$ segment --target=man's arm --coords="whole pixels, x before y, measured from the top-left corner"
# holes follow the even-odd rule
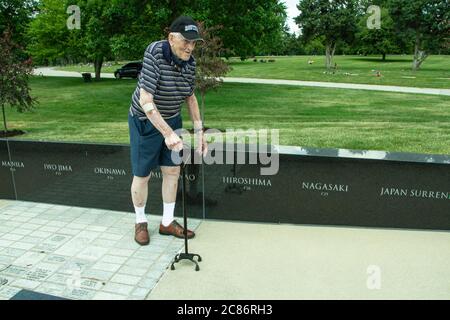
[[[165,143],[170,150],[179,151],[183,148],[181,139],[178,136],[167,123],[162,117],[155,105],[153,101],[153,95],[140,88],[140,105],[143,107],[147,117],[155,127],[158,131],[159,130],[165,139]]]
[[[203,153],[203,155],[206,155],[208,150],[206,140],[204,136],[204,132],[203,123],[201,117],[197,99],[194,93],[185,100],[188,108],[188,112],[193,124],[194,132],[197,133],[197,138],[199,142],[198,151],[199,153]]]

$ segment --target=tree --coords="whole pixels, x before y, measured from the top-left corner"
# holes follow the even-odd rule
[[[261,34],[261,38],[259,40],[256,44],[257,53],[258,52],[262,55],[267,55],[276,54],[282,48],[286,35],[289,30],[289,28],[286,22],[287,17],[286,13],[286,9],[283,3],[277,4],[278,1],[274,1],[272,11],[269,15],[269,12],[266,13],[266,22],[270,28],[268,28]]]
[[[167,29],[170,12],[165,6],[164,1],[151,0],[147,1],[135,0],[121,0],[115,2],[114,6],[109,10],[110,20],[114,22],[115,29],[110,40],[111,54],[116,59],[122,59],[129,60],[142,59],[143,53],[150,42],[162,39],[165,35],[165,27]]]
[[[286,19],[285,4],[278,0],[250,0],[246,1],[234,0],[218,0],[214,1],[210,1],[210,11],[214,13],[212,16],[212,25],[221,25],[225,27],[220,30],[218,36],[223,40],[223,46],[229,50],[228,56],[232,54],[236,55],[244,59],[255,54],[259,49],[268,50],[268,44],[275,44],[281,40],[283,29]]]
[[[66,5],[64,1],[58,0],[41,0],[38,7],[37,16],[31,21],[27,31],[27,39],[29,40],[28,51],[33,57],[36,64],[50,64],[63,63],[70,59],[71,44],[82,43],[76,40],[74,41],[68,41],[71,37],[71,32],[67,27],[66,23],[68,16],[66,12]],[[76,60],[75,56],[83,49],[79,48],[73,52],[72,59]],[[76,33],[81,32],[78,30],[72,30]]]
[[[444,46],[449,39],[450,31],[450,9],[449,0],[390,0],[389,4],[391,9],[391,14],[396,24],[397,30],[404,37],[412,37],[414,42],[414,56],[412,68],[415,71],[419,69],[421,65],[433,50],[436,50]]]
[[[276,52],[277,55],[300,55],[305,54],[305,51],[300,39],[299,38],[295,33],[289,33],[286,29],[286,31],[283,36],[282,43],[281,45]]]
[[[27,46],[26,45],[26,40],[24,36],[27,27],[37,7],[38,0],[0,0],[0,35],[2,35],[8,28],[13,36],[12,41],[13,41],[23,47]]]
[[[84,13],[86,26],[83,35],[83,41],[86,46],[86,55],[90,60],[94,62],[96,78],[99,79],[102,66],[104,59],[113,57],[114,49],[116,53],[125,58],[142,58],[142,54],[149,43],[164,37],[164,30],[167,26],[167,20],[170,14],[166,3],[156,0],[143,1],[139,0],[83,0],[80,6]]]
[[[88,0],[83,5],[82,9],[83,11],[85,27],[83,37],[85,45],[85,52],[87,57],[94,62],[95,74],[95,78],[99,80],[104,59],[111,55],[111,50],[109,40],[113,35],[113,30],[115,26],[111,23],[117,22],[114,18],[114,13],[109,6],[111,2],[104,0]]]
[[[28,38],[31,43],[30,52],[38,63],[59,63],[83,61],[93,61],[95,66],[96,78],[100,76],[103,59],[136,59],[142,57],[142,53],[150,42],[161,39],[165,36],[168,27],[175,17],[188,14],[198,21],[204,21],[205,26],[224,25],[223,29],[219,30],[218,36],[223,40],[224,46],[229,49],[229,55],[233,52],[243,58],[261,51],[268,52],[275,52],[281,43],[286,16],[284,4],[277,0],[250,0],[246,1],[228,0],[199,0],[194,2],[186,0],[39,0],[39,10],[28,31]],[[68,30],[66,26],[68,15],[65,11],[69,5],[78,5],[81,10],[81,30]]]
[[[196,89],[200,92],[201,100],[201,110],[204,110],[205,94],[212,89],[216,89],[221,85],[223,80],[219,78],[225,76],[230,69],[229,65],[222,60],[220,56],[224,49],[221,39],[216,34],[222,27],[220,26],[205,28],[204,23],[200,22],[199,25],[199,30],[205,42],[200,42],[196,48],[194,54],[196,58]]]
[[[32,63],[31,59],[24,61],[20,59],[19,54],[22,48],[13,42],[11,32],[9,29],[5,31],[0,39],[0,95],[0,105],[2,109],[4,129],[5,129],[5,135],[8,130],[6,116],[5,107],[8,105],[17,108],[18,112],[23,112],[27,110],[31,110],[35,101],[30,95],[30,89],[28,83],[29,77],[32,73]]]
[[[94,63],[96,78],[100,78],[101,69],[104,60],[114,58],[133,59],[142,57],[142,53],[151,41],[159,40],[163,36],[162,25],[166,23],[168,13],[167,8],[163,8],[156,0],[145,1],[133,0],[40,0],[38,13],[31,23],[28,33],[28,37],[30,41],[30,52],[38,63],[48,63],[52,64],[69,62],[90,61]],[[66,10],[70,4],[79,6],[81,14],[81,29],[68,30],[66,22],[69,17]]]
[[[361,50],[366,54],[382,54],[382,60],[385,61],[387,53],[393,53],[398,52],[399,49],[397,43],[397,39],[395,31],[394,23],[389,13],[388,9],[383,7],[381,10],[381,23],[379,29],[375,28],[371,29],[367,28],[367,20],[371,14],[369,13],[361,17],[359,24],[359,30],[356,36]]]
[[[350,43],[353,41],[356,30],[357,4],[354,0],[336,0],[332,1],[326,0],[300,0],[297,6],[300,12],[299,16],[295,17],[295,21],[302,30],[302,37],[306,43],[322,36],[326,52],[326,68],[331,69],[333,65],[333,59],[336,47],[339,42]]]
[[[304,45],[305,50],[305,54],[310,55],[322,55],[325,50],[324,41],[324,36],[321,36],[309,41],[305,44]],[[303,39],[302,40],[302,42],[306,42]]]

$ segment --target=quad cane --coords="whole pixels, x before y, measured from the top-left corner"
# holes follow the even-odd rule
[[[183,157],[180,158],[182,159],[181,166],[182,188],[182,208],[184,223],[184,233],[185,249],[184,253],[180,253],[176,255],[171,265],[171,270],[175,270],[174,264],[182,260],[188,260],[192,261],[195,265],[195,270],[198,271],[200,270],[198,263],[202,261],[201,256],[193,253],[189,253],[188,248],[188,244],[187,229],[188,231],[187,222],[186,204],[185,201],[186,197],[185,168],[191,157],[191,151],[189,148],[189,157],[183,161]],[[194,256],[198,258],[196,262],[194,259]],[[185,148],[180,152],[184,153]]]

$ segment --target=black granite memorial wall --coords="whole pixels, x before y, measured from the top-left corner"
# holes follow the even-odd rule
[[[13,179],[13,175],[16,168],[21,164],[13,163],[11,160],[8,149],[8,142],[5,140],[0,140],[0,165],[1,163],[0,170],[0,199],[14,199],[16,198],[14,190]]]
[[[18,200],[71,205],[80,205],[87,207],[123,210],[129,209],[125,193],[130,180],[129,167],[126,156],[127,148],[118,146],[79,144],[45,143],[18,141],[9,141],[12,161],[23,163],[23,167],[16,171],[15,180]]]
[[[187,207],[189,216],[199,218],[281,223],[450,230],[450,155],[425,155],[371,151],[357,151],[338,149],[311,149],[279,147],[270,151],[279,155],[279,171],[274,175],[261,175],[261,168],[268,168],[260,162],[251,165],[251,161],[260,156],[249,150],[233,151],[230,158],[222,163],[212,163],[210,154],[205,160],[205,164],[187,164],[185,175],[187,184]],[[128,146],[37,142],[13,140],[0,140],[1,179],[0,198],[12,199],[134,212],[129,195],[132,177]],[[151,174],[147,212],[154,214],[162,214],[161,184],[162,180],[161,173],[158,169]],[[179,189],[175,215],[181,216],[181,193]]]
[[[26,141],[8,140],[11,160],[15,167],[14,177],[17,193],[17,200],[39,202],[123,211],[134,211],[131,201],[130,189],[132,178],[129,150],[129,146],[62,143],[48,143]],[[152,175],[151,181],[158,181],[158,183],[150,183],[148,205],[145,212],[162,215],[161,181],[161,172],[157,169]],[[191,216],[203,217],[203,208],[201,203],[188,204]],[[189,174],[188,178],[189,184],[196,180],[195,174]],[[181,205],[177,205],[175,214],[181,217]],[[7,185],[2,183],[1,190],[6,189]],[[11,174],[6,167],[5,174]],[[181,198],[181,191],[177,194]],[[15,197],[5,197],[11,199]]]
[[[337,225],[375,227],[431,229],[450,229],[450,164],[422,163],[394,160],[381,160],[327,156],[296,155],[280,154],[280,164],[278,174],[271,176],[260,175],[259,165],[205,165],[205,182],[206,196],[216,199],[217,203],[214,207],[206,207],[206,218],[302,224]]]

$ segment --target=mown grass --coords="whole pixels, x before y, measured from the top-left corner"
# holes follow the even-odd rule
[[[450,88],[450,55],[436,55],[428,57],[419,71],[411,71],[412,55],[393,55],[388,57],[384,63],[379,56],[336,56],[337,69],[334,74],[325,73],[325,56],[299,56],[277,57],[256,57],[257,63],[250,59],[243,61],[234,57],[228,61],[233,69],[227,76],[232,77],[238,77],[316,81],[371,84],[380,85],[390,85],[439,88]],[[60,70],[85,72],[94,72],[94,67],[73,66],[59,67]],[[126,62],[121,62],[109,67],[104,67],[101,72],[112,73]],[[377,78],[376,71],[380,71],[381,76]],[[266,62],[270,59],[276,62]],[[266,60],[265,64],[259,61]],[[308,64],[310,60],[315,62]]]
[[[445,154],[450,154],[450,98],[445,96],[410,94],[354,90],[268,85],[226,83],[218,91],[208,93],[206,98],[205,125],[210,128],[224,129],[279,129],[279,144],[323,148],[340,148]],[[81,78],[34,77],[31,81],[32,93],[41,102],[33,113],[21,113],[8,109],[7,116],[10,129],[22,129],[28,132],[18,139],[107,143],[128,143],[128,132],[127,115],[136,80],[124,80],[106,79],[98,82],[84,83]],[[189,128],[191,124],[184,106],[183,111],[184,127]]]
[[[258,57],[256,63],[251,60],[241,61],[237,59],[231,59],[231,65],[233,69],[227,76],[234,77],[267,78],[278,79],[336,82],[372,84],[379,85],[391,85],[421,87],[450,88],[450,56],[430,56],[423,64],[419,71],[411,71],[412,56],[388,56],[385,63],[377,56],[364,57],[360,56],[336,56],[335,61],[338,67],[334,74],[325,73],[325,56],[296,56],[294,57],[272,57],[276,61],[272,63],[261,63],[260,60],[268,60],[268,57]],[[377,78],[376,71],[380,71],[381,76]],[[312,64],[308,64],[309,59],[315,62]]]

